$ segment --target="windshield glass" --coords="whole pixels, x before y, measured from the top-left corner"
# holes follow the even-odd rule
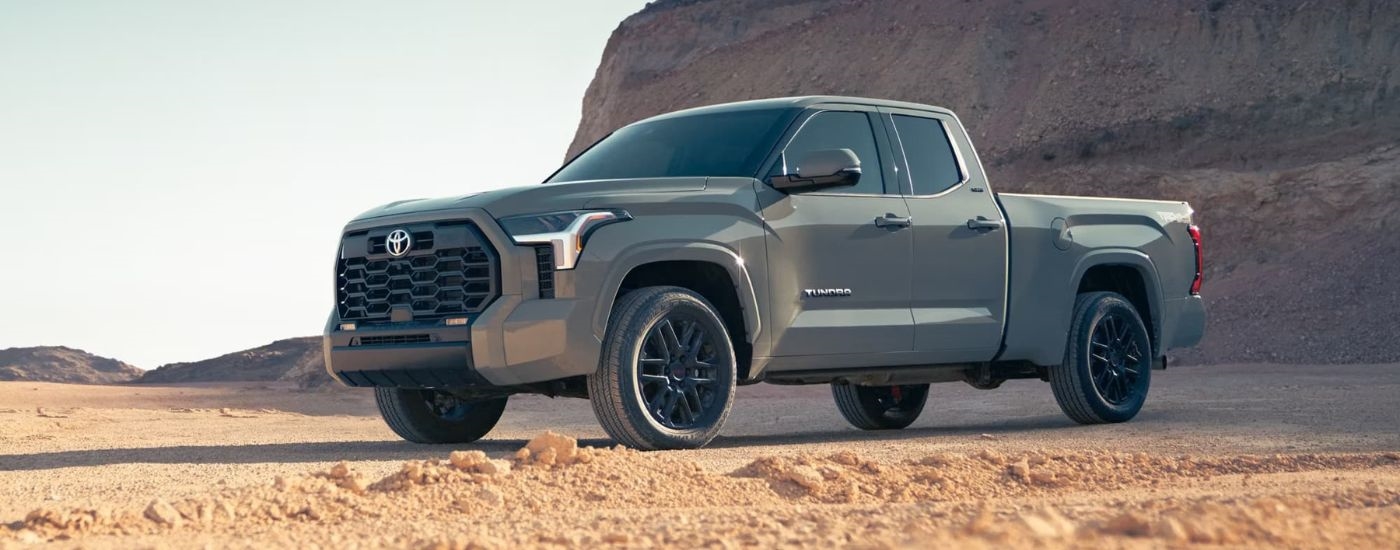
[[[605,179],[676,177],[754,177],[776,141],[796,113],[796,109],[761,109],[685,116],[635,124],[618,130],[580,155],[550,178],[546,183]]]

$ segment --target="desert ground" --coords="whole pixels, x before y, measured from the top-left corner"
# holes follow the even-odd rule
[[[376,417],[367,391],[303,391],[267,385],[87,386],[18,382],[0,383],[0,548],[47,544],[63,547],[317,547],[710,546],[920,546],[1165,547],[1188,543],[1231,546],[1397,547],[1400,536],[1400,366],[1242,366],[1176,367],[1155,373],[1151,397],[1139,418],[1127,424],[1082,428],[1061,415],[1046,384],[1015,380],[992,392],[955,384],[936,385],[921,419],[907,431],[874,433],[852,430],[838,415],[826,387],[744,386],[723,435],[705,450],[643,453],[612,447],[582,400],[515,397],[496,431],[473,446],[422,446],[399,441]]]

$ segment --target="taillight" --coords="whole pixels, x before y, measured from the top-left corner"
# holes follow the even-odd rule
[[[1203,260],[1202,240],[1199,227],[1195,225],[1188,226],[1188,231],[1194,244],[1195,252],[1195,265],[1196,269],[1195,276],[1191,285],[1190,292],[1193,295],[1199,295],[1203,278]]]

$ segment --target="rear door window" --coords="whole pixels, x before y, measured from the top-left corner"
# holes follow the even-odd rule
[[[913,195],[918,196],[933,195],[944,192],[960,183],[964,179],[944,125],[938,119],[901,115],[893,115],[894,125],[905,156],[909,177],[912,183]]]

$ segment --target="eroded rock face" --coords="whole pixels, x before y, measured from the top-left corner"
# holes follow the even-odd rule
[[[267,345],[196,362],[168,364],[148,372],[140,378],[139,382],[157,384],[200,382],[246,381],[279,381],[296,382],[300,387],[311,388],[331,385],[333,381],[325,370],[321,336],[280,340]]]
[[[81,350],[58,346],[0,349],[0,381],[26,381],[101,384],[125,382],[142,376],[143,370],[115,359],[97,356]]]
[[[1400,131],[1400,75],[1391,69],[1400,58],[1400,3],[1381,1],[1292,3],[1252,0],[1168,4],[1137,2],[1078,3],[1065,0],[870,0],[866,1],[662,0],[629,18],[614,32],[583,102],[583,115],[570,155],[619,126],[662,112],[714,103],[767,97],[825,94],[877,97],[942,105],[957,112],[975,140],[994,187],[1000,191],[1191,200],[1206,234],[1207,274],[1205,290],[1212,321],[1203,345],[1180,356],[1191,362],[1400,362],[1400,340],[1385,337],[1400,331],[1400,294],[1388,280],[1400,267],[1400,248],[1391,234],[1400,223],[1400,152],[1393,144]],[[1368,323],[1338,323],[1337,319],[1367,319]]]

